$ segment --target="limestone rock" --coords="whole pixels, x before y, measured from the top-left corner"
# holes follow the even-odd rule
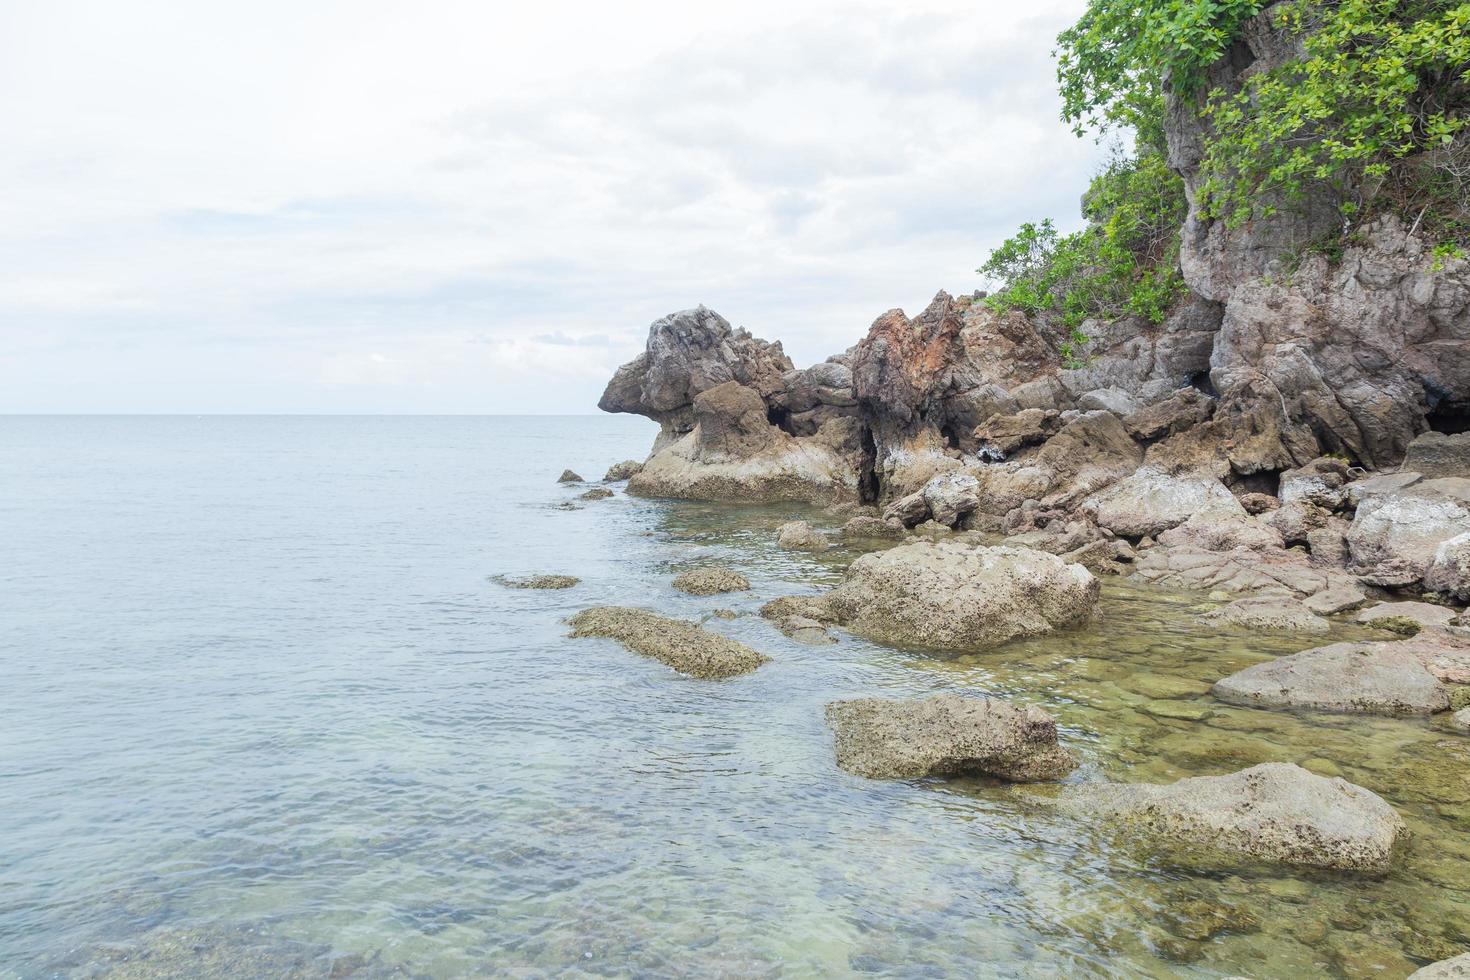
[[[1410,443],[1404,458],[1402,469],[1409,472],[1416,472],[1428,479],[1444,477],[1470,477],[1470,432],[1451,434],[1430,431],[1421,434]]]
[[[1216,683],[1211,691],[1221,700],[1249,706],[1300,707],[1339,712],[1391,715],[1427,715],[1449,708],[1448,692],[1415,656],[1392,643],[1337,643],[1251,666]]]
[[[683,621],[666,618],[643,610],[609,606],[590,608],[576,614],[570,621],[573,637],[607,637],[615,639],[631,650],[659,661],[679,672],[698,678],[717,679],[732,677],[752,671],[768,660],[765,656],[742,644]]]
[[[746,577],[727,568],[715,566],[688,570],[676,576],[672,582],[672,588],[698,597],[724,593],[750,590],[750,583]]]
[[[829,546],[827,539],[806,521],[795,521],[784,524],[779,528],[777,542],[779,547],[790,550],[825,551]]]
[[[1388,871],[1396,849],[1408,831],[1392,807],[1373,792],[1338,778],[1319,777],[1294,764],[1264,763],[1229,775],[1186,778],[1172,784],[1089,784],[1067,787],[1059,800],[1065,808],[1084,816],[1096,817],[1157,840],[1234,853],[1291,865],[1377,873]]]
[[[604,477],[604,482],[618,482],[627,480],[641,471],[643,467],[643,463],[633,460],[626,460],[615,464],[608,469]]]
[[[1218,480],[1196,475],[1173,476],[1158,468],[1146,465],[1117,484],[1087,499],[1082,505],[1083,510],[1093,515],[1098,525],[1119,534],[1131,537],[1153,536],[1195,517],[1223,520],[1247,517],[1246,513],[1234,496]]]
[[[1279,632],[1325,633],[1329,628],[1329,623],[1299,600],[1276,596],[1263,596],[1236,600],[1202,617],[1203,621],[1211,624]]]
[[[880,642],[919,646],[947,652],[964,652],[987,648],[1017,637],[1040,635],[1087,620],[1097,601],[1100,583],[1085,569],[1048,554],[1021,548],[975,546],[961,541],[920,541],[861,556],[848,569],[841,585],[817,600],[817,612],[805,611],[814,618],[834,622]]]
[[[1072,754],[1058,744],[1056,724],[1043,710],[1032,706],[1018,707],[998,699],[942,694],[927,699],[907,701],[872,699],[833,702],[826,707],[826,717],[834,733],[837,762],[844,771],[870,778],[919,778],[927,776],[987,775],[1018,783],[1058,779],[1078,765]]]

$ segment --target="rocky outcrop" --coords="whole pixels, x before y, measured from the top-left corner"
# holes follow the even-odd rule
[[[1099,582],[1084,568],[1048,554],[1022,548],[978,546],[959,541],[920,541],[861,556],[848,569],[840,586],[822,596],[804,600],[799,614],[838,625],[881,642],[916,646],[953,653],[982,650],[1015,638],[1039,635],[1087,620],[1099,595]]]
[[[1251,666],[1216,683],[1211,691],[1221,700],[1250,706],[1304,708],[1337,712],[1356,712],[1387,715],[1428,715],[1449,708],[1448,692],[1417,656],[1393,643],[1338,643]]]
[[[715,566],[688,570],[676,576],[671,583],[673,588],[679,591],[698,596],[706,596],[724,593],[749,590],[751,586],[746,577],[727,568]]]
[[[1068,750],[1058,744],[1056,722],[1042,710],[1032,706],[1018,707],[998,699],[943,694],[923,700],[907,701],[872,699],[833,702],[826,707],[826,718],[833,731],[838,765],[849,773],[870,778],[918,778],[930,776],[988,775],[1016,783],[1059,779],[1075,768],[1078,762]]]
[[[1060,799],[1063,806],[1087,818],[1101,820],[1159,843],[1222,851],[1299,866],[1377,873],[1386,872],[1408,829],[1393,808],[1373,792],[1338,778],[1324,778],[1292,764],[1266,763],[1228,775],[1186,778],[1169,785],[1135,784],[1085,784],[1067,788]]]
[[[724,679],[753,671],[769,658],[742,644],[683,621],[666,618],[644,610],[609,606],[590,608],[576,614],[570,621],[573,637],[605,637],[615,639],[634,652],[653,658],[681,673],[697,678]]]

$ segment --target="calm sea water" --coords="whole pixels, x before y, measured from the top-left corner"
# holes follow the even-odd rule
[[[734,508],[617,497],[585,503],[554,479],[567,466],[596,479],[611,462],[645,454],[654,429],[631,418],[0,418],[0,976],[886,975],[891,976],[1396,976],[1470,944],[1470,753],[1435,722],[1308,716],[1230,708],[1208,698],[1208,684],[1226,672],[1311,643],[1206,632],[1194,620],[1208,602],[1110,583],[1095,627],[947,663],[845,637],[834,647],[801,647],[753,615],[764,600],[832,583],[853,553],[791,554],[773,547],[775,527],[794,516],[838,522],[801,508]],[[961,687],[1046,705],[1086,762],[1074,779],[1172,779],[1280,759],[1347,776],[1387,797],[1410,821],[1415,839],[1397,871],[1378,881],[1259,868],[1195,868],[1063,821],[1044,807],[1044,792],[986,782],[868,782],[836,771],[821,706],[837,696],[920,694]],[[772,656],[757,673],[725,682],[689,680],[604,640],[567,640],[565,617],[592,603],[633,604],[696,620],[723,606],[743,615],[708,625]],[[668,588],[677,570],[714,561],[746,572],[753,592],[698,600]],[[506,590],[493,575],[569,572],[584,582],[565,593]]]

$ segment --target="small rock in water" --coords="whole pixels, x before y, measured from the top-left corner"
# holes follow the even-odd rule
[[[838,642],[836,637],[818,620],[798,615],[775,619],[776,626],[789,637],[801,643],[812,646],[827,645]]]
[[[596,487],[586,491],[580,495],[580,499],[589,500],[597,500],[610,498],[615,496],[614,492],[605,488]]]
[[[887,521],[873,516],[857,516],[849,520],[842,528],[842,534],[845,539],[882,539],[901,540],[904,535],[904,528],[896,521]]]
[[[1326,633],[1330,627],[1328,621],[1317,615],[1302,602],[1293,598],[1268,596],[1239,599],[1201,617],[1206,623],[1278,632],[1297,632]]]
[[[563,471],[557,482],[560,483],[579,483],[584,482],[582,477],[573,471],[568,469]]]
[[[675,589],[692,595],[707,596],[715,594],[750,590],[750,583],[744,576],[723,567],[709,567],[689,570],[680,574],[673,580],[672,585]]]
[[[768,660],[765,656],[742,644],[684,621],[669,619],[643,610],[610,606],[585,609],[570,620],[573,637],[605,637],[616,639],[629,649],[657,660],[688,676],[711,679],[728,678],[753,671]]]
[[[627,460],[615,464],[608,469],[603,479],[607,482],[613,482],[626,481],[643,470],[643,463],[633,460]]]
[[[1063,807],[1083,817],[1098,817],[1165,843],[1171,842],[1304,866],[1381,873],[1388,870],[1396,847],[1408,832],[1402,820],[1389,804],[1367,789],[1345,781],[1317,776],[1298,766],[1285,763],[1263,763],[1230,775],[1186,778],[1172,784],[1086,784],[1067,788],[1059,799]]]
[[[834,732],[838,766],[852,774],[873,778],[917,778],[927,776],[990,775],[1016,783],[1059,779],[1078,765],[1072,753],[1058,744],[1055,720],[1035,706],[1018,707],[998,699],[943,694],[926,699],[905,701],[872,699],[833,702],[826,707],[826,717]]]
[[[782,525],[778,533],[778,546],[785,549],[794,550],[824,551],[828,549],[829,544],[825,537],[818,532],[806,521],[795,521]]]
[[[1335,643],[1248,667],[1216,683],[1212,690],[1220,700],[1249,706],[1300,707],[1337,712],[1394,715],[1431,714],[1449,708],[1448,691],[1412,651],[1402,649],[1398,643]]]
[[[1357,618],[1357,623],[1377,626],[1408,635],[1414,635],[1423,627],[1448,625],[1456,616],[1455,610],[1445,607],[1417,601],[1382,602],[1362,611]]]
[[[571,588],[577,585],[581,581],[578,577],[567,575],[557,575],[553,574],[518,577],[497,576],[495,580],[506,587],[520,589],[535,589],[558,590]]]

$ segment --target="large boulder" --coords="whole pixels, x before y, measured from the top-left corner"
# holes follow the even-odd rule
[[[1101,586],[1085,568],[1042,552],[1022,548],[978,546],[958,541],[920,541],[861,556],[848,569],[842,584],[810,605],[806,613],[882,642],[956,653],[981,650],[1015,638],[1040,635],[1087,620],[1095,607]]]
[[[1470,480],[1441,479],[1421,482],[1401,491],[1370,496],[1359,504],[1347,538],[1353,564],[1367,571],[1386,564],[1402,568],[1411,581],[1422,578],[1434,561],[1440,544],[1470,531]]]
[[[1381,874],[1389,869],[1396,849],[1408,832],[1403,821],[1388,803],[1369,790],[1341,779],[1317,776],[1293,764],[1265,763],[1229,775],[1186,778],[1172,784],[1084,784],[1067,788],[1059,800],[1069,810],[1149,837],[1158,842],[1226,852],[1292,865]]]
[[[952,528],[966,515],[975,510],[979,504],[979,482],[975,477],[963,472],[952,472],[935,478],[925,485],[922,494],[932,519],[942,525]]]
[[[1357,643],[1343,642],[1309,650],[1251,666],[1216,683],[1211,690],[1221,700],[1249,706],[1303,708],[1337,712],[1394,715],[1428,715],[1449,708],[1448,691],[1414,654],[1393,643]]]
[[[570,621],[573,637],[605,637],[615,639],[631,650],[659,661],[681,673],[698,678],[721,679],[751,672],[769,659],[739,642],[705,630],[694,624],[667,618],[643,610],[609,606],[589,608],[578,613]]]
[[[1443,541],[1437,547],[1424,580],[1426,589],[1440,593],[1458,602],[1470,602],[1470,532]]]
[[[1057,779],[1074,769],[1078,763],[1071,752],[1059,745],[1055,720],[1035,706],[1018,707],[998,699],[942,694],[927,699],[907,701],[868,699],[833,702],[826,707],[826,718],[834,733],[837,762],[844,771],[870,778],[916,778],[932,776],[988,775],[1017,783]]]
[[[1444,477],[1470,478],[1470,432],[1451,434],[1431,431],[1421,434],[1410,443],[1404,458],[1402,469],[1408,472],[1416,472],[1429,479]]]
[[[1192,519],[1221,521],[1242,520],[1248,516],[1235,497],[1219,481],[1207,476],[1189,474],[1175,476],[1155,467],[1146,465],[1113,486],[1086,499],[1081,509],[1093,515],[1098,525],[1121,535],[1132,537],[1152,536]]]

